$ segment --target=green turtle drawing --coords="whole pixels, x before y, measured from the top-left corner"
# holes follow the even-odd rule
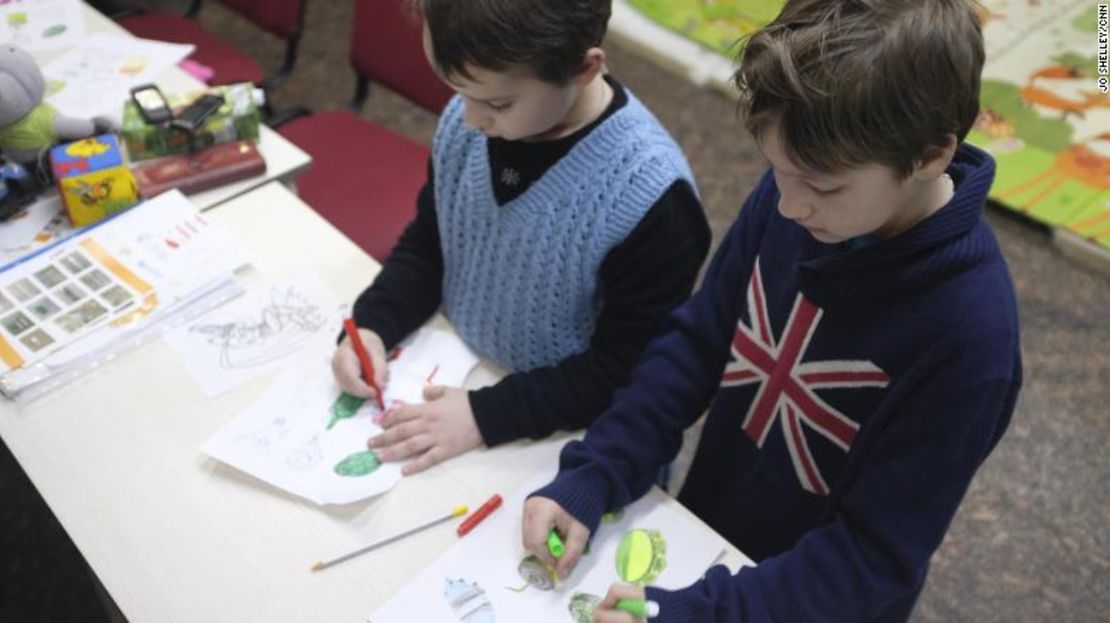
[[[644,586],[653,582],[666,567],[666,545],[660,530],[632,529],[625,533],[618,546],[616,557],[617,574],[623,581],[640,586]]]

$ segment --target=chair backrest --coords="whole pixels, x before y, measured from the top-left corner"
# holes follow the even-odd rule
[[[221,4],[225,5],[248,20],[270,33],[284,40],[289,40],[298,36],[302,28],[305,0],[218,0]]]
[[[453,94],[453,90],[442,82],[428,64],[422,47],[422,26],[418,17],[412,14],[408,0],[356,0],[350,62],[358,73],[397,92],[422,107],[438,114]]]

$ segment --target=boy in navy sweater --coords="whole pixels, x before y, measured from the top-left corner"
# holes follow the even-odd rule
[[[632,622],[632,616],[612,609],[619,597],[645,597],[661,606],[657,621],[905,621],[921,591],[929,564],[973,476],[1007,427],[1022,380],[1016,302],[1008,270],[981,212],[995,171],[989,155],[961,142],[976,118],[983,47],[977,15],[965,0],[792,0],[774,22],[748,40],[736,78],[749,127],[771,167],[746,202],[694,298],[677,310],[638,363],[630,383],[581,440],[564,448],[557,479],[531,496],[524,507],[524,546],[565,576],[572,570],[602,513],[623,507],[648,491],[659,465],[671,460],[681,447],[682,431],[710,407],[699,446],[679,500],[759,564],[733,574],[719,565],[687,588],[675,591],[614,585],[595,614],[595,622]],[[566,554],[556,562],[543,545],[553,527],[567,538]]]
[[[385,352],[423,324],[441,306],[466,344],[511,372],[496,385],[474,391],[432,386],[425,390],[426,403],[391,409],[383,420],[384,433],[369,440],[381,460],[407,460],[403,473],[411,474],[476,447],[585,427],[604,411],[667,314],[688,297],[709,245],[709,228],[695,191],[692,175],[678,146],[646,108],[604,69],[605,53],[598,47],[606,31],[612,0],[415,0],[425,23],[425,50],[434,69],[459,93],[444,110],[434,140],[427,181],[417,200],[417,213],[371,286],[355,302],[353,315],[372,357],[379,387],[385,386]],[[371,395],[349,341],[343,340],[333,357],[333,370],[344,391],[363,397]]]

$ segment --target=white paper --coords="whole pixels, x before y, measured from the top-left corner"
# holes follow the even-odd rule
[[[370,616],[372,623],[437,623],[511,621],[526,621],[530,623],[567,623],[573,620],[568,609],[572,596],[582,591],[603,598],[612,583],[617,583],[616,551],[622,536],[631,529],[659,530],[666,543],[666,566],[651,585],[669,589],[681,588],[699,579],[725,549],[725,540],[708,528],[676,510],[644,498],[627,507],[619,521],[601,523],[591,541],[589,553],[583,555],[573,573],[549,591],[530,586],[520,592],[513,591],[525,584],[517,568],[526,555],[521,544],[522,507],[527,495],[549,482],[555,475],[551,472],[540,477],[505,500],[503,507],[454,545],[415,580]]]
[[[80,118],[89,118],[99,115],[109,116],[118,121],[122,115],[122,108],[132,87],[154,82],[173,66],[192,53],[194,46],[146,40],[124,35],[99,34],[88,37],[76,47],[42,69],[47,81],[47,101],[64,114]]]
[[[82,3],[78,0],[3,0],[0,4],[0,43],[13,44],[25,50],[44,50],[71,46],[80,42],[85,37],[85,25]]]
[[[156,287],[163,301],[172,302],[191,295],[200,289],[250,263],[250,254],[241,242],[222,227],[212,223],[177,189],[164,193],[125,212],[103,226],[79,235],[95,237],[105,246],[117,253],[120,259],[133,266]]]
[[[41,196],[21,214],[7,221],[0,223],[0,267],[13,262],[71,232],[72,228],[63,212],[62,202],[57,193],[51,192]]]
[[[371,400],[364,403],[353,418],[336,418],[331,410],[342,392],[330,370],[330,352],[308,354],[301,363],[287,367],[258,401],[207,440],[202,447],[203,452],[259,479],[318,504],[346,504],[379,494],[391,488],[401,477],[399,462],[385,463],[366,475],[346,476],[337,473],[337,467],[344,459],[367,452],[366,441],[382,430],[373,420],[379,411]],[[389,382],[384,395],[386,405],[423,402],[422,391],[430,377],[435,384],[459,387],[478,359],[453,332],[424,328],[400,347],[400,354],[390,364]]]
[[[193,379],[207,397],[214,397],[277,369],[290,361],[293,356],[303,357],[309,352],[330,354],[335,348],[346,306],[330,292],[316,273],[304,273],[298,277],[259,289],[228,305],[217,309],[167,334],[165,339],[182,360]]]

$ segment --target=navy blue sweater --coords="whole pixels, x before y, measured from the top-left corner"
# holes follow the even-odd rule
[[[662,606],[658,621],[905,621],[923,585],[928,565],[975,473],[1007,427],[1022,380],[1016,302],[1008,270],[982,212],[995,164],[983,151],[964,145],[948,171],[957,185],[954,198],[945,206],[904,234],[861,247],[822,244],[776,212],[779,193],[770,174],[765,174],[715,256],[699,292],[675,312],[639,362],[630,383],[584,437],[563,449],[557,480],[535,493],[555,500],[593,531],[602,513],[625,506],[649,490],[659,466],[673,459],[680,447],[683,430],[711,407],[680,501],[759,564],[733,575],[719,565],[690,587],[672,592],[648,587],[648,596]]]

